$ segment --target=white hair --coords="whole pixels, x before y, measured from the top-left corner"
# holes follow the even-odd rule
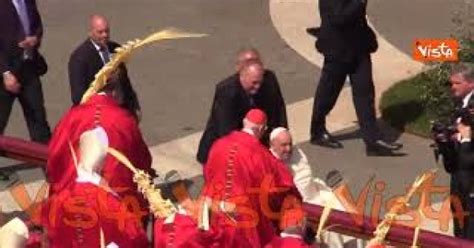
[[[265,124],[257,124],[253,122],[246,118],[244,118],[243,121],[243,128],[244,132],[246,130],[252,132],[253,135],[255,135],[258,133],[256,132],[261,132],[263,128],[264,130]]]
[[[280,134],[284,132],[289,132],[289,130],[287,128],[283,127],[278,127],[274,129],[273,129],[271,133],[270,134],[270,141],[272,141]]]

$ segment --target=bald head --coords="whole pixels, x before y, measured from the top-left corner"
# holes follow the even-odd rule
[[[273,130],[270,135],[270,147],[273,152],[277,155],[279,159],[283,160],[287,160],[291,157],[292,147],[292,138],[290,133],[287,128],[282,127],[278,127]]]
[[[242,86],[247,93],[247,94],[252,95],[256,94],[260,88],[263,81],[264,69],[262,65],[259,61],[252,60],[245,63],[239,73],[240,82]]]
[[[100,46],[105,47],[107,47],[107,44],[110,38],[110,30],[108,21],[104,16],[98,15],[92,15],[89,19],[89,36],[94,42]]]
[[[252,48],[248,49],[244,49],[240,51],[237,57],[236,66],[236,70],[238,71],[242,70],[243,67],[246,62],[254,60],[255,61],[259,61],[261,64],[261,59],[260,55],[256,49]]]

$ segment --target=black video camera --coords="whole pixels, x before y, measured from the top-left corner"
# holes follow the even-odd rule
[[[440,121],[435,121],[437,122],[432,123],[431,132],[433,134],[434,140],[438,143],[442,143],[449,142],[454,134],[457,133],[457,129],[455,125],[447,124]]]
[[[464,107],[456,109],[453,115],[450,123],[444,123],[440,121],[435,121],[437,122],[432,123],[431,131],[434,136],[436,142],[445,142],[449,141],[452,136],[457,132],[457,123],[461,123],[465,125],[469,125],[472,128],[474,128],[474,97],[470,97],[468,104]]]

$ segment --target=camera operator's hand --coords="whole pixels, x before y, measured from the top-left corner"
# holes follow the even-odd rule
[[[459,123],[457,126],[457,128],[459,136],[459,141],[463,142],[464,141],[470,141],[472,136],[472,131],[470,126],[468,125],[462,124],[464,123]]]
[[[437,143],[441,143],[450,142],[448,141],[452,140],[452,137],[447,136],[443,133],[439,133],[437,134],[433,134],[433,138]]]

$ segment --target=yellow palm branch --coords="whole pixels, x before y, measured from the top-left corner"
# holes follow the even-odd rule
[[[161,195],[161,191],[155,187],[155,186],[151,181],[150,175],[143,171],[138,169],[131,163],[127,157],[120,152],[113,148],[108,147],[108,153],[111,155],[134,173],[133,179],[137,184],[138,188],[148,201],[149,203],[151,212],[157,217],[165,218],[177,211],[173,204],[168,200],[163,199]]]
[[[140,39],[136,39],[132,41],[129,41],[120,47],[116,48],[115,52],[116,52],[109,62],[105,65],[104,65],[100,71],[96,73],[94,81],[90,85],[86,92],[84,94],[81,100],[81,103],[85,103],[90,97],[98,92],[105,86],[107,82],[107,78],[117,69],[120,64],[127,60],[134,51],[138,48],[148,44],[160,41],[167,40],[187,38],[195,38],[207,36],[206,34],[201,34],[184,32],[173,29],[167,29],[152,34],[141,40]]]
[[[424,173],[416,178],[410,189],[407,194],[399,199],[391,209],[385,214],[384,218],[378,225],[374,233],[374,237],[369,242],[369,244],[382,244],[385,238],[388,233],[391,226],[396,219],[396,218],[403,209],[409,206],[409,202],[415,192],[419,190],[423,184],[433,178],[437,172],[437,169],[433,169]]]

